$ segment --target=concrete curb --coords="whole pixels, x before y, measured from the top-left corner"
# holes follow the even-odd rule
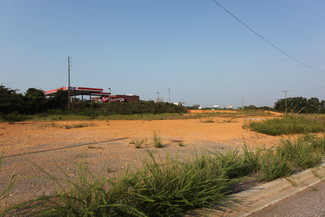
[[[322,181],[325,180],[325,163],[320,166],[315,168],[309,169],[289,177],[283,178],[257,186],[242,192],[233,195],[233,201],[228,208],[222,208],[222,211],[215,209],[201,209],[193,212],[193,216],[217,216],[240,217],[245,217],[249,216],[258,211],[287,198],[295,194],[313,186]]]

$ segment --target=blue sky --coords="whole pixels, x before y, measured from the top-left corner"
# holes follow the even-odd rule
[[[0,83],[8,87],[24,92],[30,87],[47,90],[67,85],[67,57],[72,56],[71,81],[72,86],[98,87],[107,90],[111,88],[113,94],[136,94],[145,100],[155,99],[158,91],[167,102],[169,87],[171,91],[171,101],[210,106],[217,104],[221,106],[241,106],[242,98],[245,105],[272,106],[276,100],[284,97],[283,90],[288,90],[288,96],[297,96],[325,98],[325,0],[275,0],[271,1],[251,0],[242,1],[236,0],[219,0],[218,2],[268,40],[292,56],[309,65],[322,71],[316,71],[299,64],[273,48],[250,31],[210,0],[96,0],[92,1],[80,0],[0,0]]]

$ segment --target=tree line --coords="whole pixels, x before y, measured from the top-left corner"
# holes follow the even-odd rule
[[[312,97],[308,99],[303,97],[292,97],[290,98],[277,100],[275,103],[274,109],[277,111],[285,112],[286,111],[292,113],[325,113],[325,100],[320,100],[316,97]],[[286,105],[287,103],[287,107],[286,109]]]
[[[160,102],[156,103],[152,101],[142,101],[134,103],[95,103],[79,101],[73,103],[70,110],[67,109],[68,97],[66,91],[58,91],[54,96],[49,98],[45,96],[43,90],[34,88],[30,88],[23,94],[17,92],[16,90],[0,85],[0,116],[15,113],[26,115],[40,114],[45,113],[56,113],[65,114],[69,113],[85,115],[100,115],[123,114],[151,113],[155,114],[160,113],[185,113],[187,108],[170,103]],[[302,97],[292,97],[285,99],[278,99],[275,103],[273,108],[264,106],[262,107],[258,107],[251,105],[244,107],[244,109],[255,110],[253,109],[273,110],[282,112],[301,113],[325,113],[325,100],[320,100],[315,97],[309,99]]]
[[[106,103],[95,103],[80,101],[72,103],[71,109],[67,109],[68,97],[66,91],[59,91],[52,97],[46,97],[42,89],[30,88],[23,94],[17,92],[17,90],[11,89],[0,84],[0,116],[15,113],[26,115],[29,115],[45,113],[51,114],[52,113],[68,114],[69,113],[85,115],[99,115],[122,114],[151,113],[155,114],[160,113],[182,113],[186,111],[185,107],[163,102],[156,103],[152,101],[143,101],[131,103],[120,103],[116,102]]]
[[[30,115],[28,114],[34,114],[46,112],[46,111],[56,109],[65,109],[67,102],[67,98],[65,92],[58,92],[55,96],[51,98],[47,98],[42,90],[34,88],[29,88],[25,94],[17,93],[17,90],[11,89],[0,84],[0,113],[2,114],[17,113]]]

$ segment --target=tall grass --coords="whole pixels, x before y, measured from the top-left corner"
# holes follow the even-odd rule
[[[274,180],[278,178],[287,176],[291,174],[292,172],[289,166],[287,161],[283,161],[283,157],[282,159],[277,153],[272,150],[266,150],[261,156],[258,163],[259,165],[259,170],[260,175],[259,179],[269,181]]]
[[[75,179],[71,178],[62,169],[63,178],[55,177],[43,169],[37,166],[58,188],[57,192],[49,196],[45,196],[13,206],[1,213],[0,216],[4,215],[11,216],[52,216],[56,217],[67,216],[130,216],[147,216],[140,212],[134,207],[124,200],[125,196],[128,192],[129,185],[121,181],[118,183],[103,177],[99,178],[89,171],[85,164],[81,164],[76,167],[78,167]]]
[[[260,151],[259,158],[258,162],[261,175],[261,179],[269,181],[278,178],[290,175],[296,172],[301,171],[305,169],[314,167],[320,164],[322,160],[322,154],[319,148],[315,146],[313,141],[311,139],[315,141],[322,140],[321,138],[317,139],[313,137],[307,137],[303,136],[294,141],[288,140],[282,140],[281,144],[272,149]]]
[[[157,162],[155,158],[151,155],[151,160],[145,162],[143,170],[140,170],[132,176],[127,177],[124,181],[130,184],[129,195],[128,202],[136,207],[142,212],[149,216],[172,216],[181,215],[185,210],[201,207],[208,207],[225,198],[226,193],[228,193],[230,188],[235,182],[227,177],[225,170],[220,167],[215,159],[208,156],[198,157],[191,161],[182,162],[168,157],[167,162]]]
[[[250,122],[245,124],[244,127],[246,127],[252,130],[257,132],[276,136],[276,135],[299,134],[308,133],[325,132],[325,123],[300,116],[287,116],[280,118],[268,119],[263,121],[257,122]]]
[[[325,155],[325,135],[321,136],[323,137],[318,137],[314,135],[307,134],[299,138],[301,140],[305,142],[306,142],[311,145],[313,149],[319,152],[320,154]]]
[[[294,169],[300,170],[313,167],[318,164],[320,163],[322,155],[318,150],[316,150],[314,145],[307,140],[303,138],[299,138],[298,140],[294,141],[287,140],[283,141],[282,140],[282,145],[278,146],[276,151],[279,156],[284,160],[291,162],[291,164],[292,170],[296,170]]]

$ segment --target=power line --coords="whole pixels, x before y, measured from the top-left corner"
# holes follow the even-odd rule
[[[70,89],[70,69],[71,65],[70,58],[68,55],[68,108],[69,110],[71,106],[71,102]]]
[[[212,0],[212,1],[225,11],[240,23],[245,27],[256,35],[264,41],[280,52],[282,53],[294,61],[306,67],[315,71],[321,72],[325,72],[321,70],[320,70],[309,65],[297,59],[281,49],[277,46],[258,33],[253,29],[232,13],[219,3],[215,0]]]
[[[308,95],[312,93],[316,92],[325,88],[325,86],[321,86],[323,87],[320,87],[311,91],[308,92],[304,95]]]

